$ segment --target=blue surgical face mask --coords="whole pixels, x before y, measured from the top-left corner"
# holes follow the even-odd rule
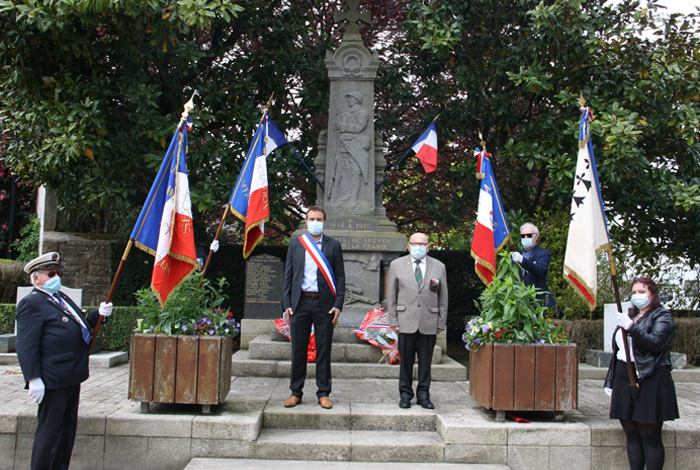
[[[533,245],[533,238],[525,238],[521,239],[521,244],[524,249],[528,249],[532,247]]]
[[[419,260],[426,256],[427,251],[427,247],[425,246],[411,246],[410,250],[411,254],[411,255],[414,259]]]
[[[650,300],[649,299],[648,294],[642,293],[634,293],[631,297],[631,301],[637,308],[641,309],[645,308],[650,304]]]
[[[319,221],[308,221],[307,224],[307,229],[310,234],[314,236],[318,236],[319,235],[323,232],[324,224],[323,222]]]
[[[51,278],[42,286],[44,290],[53,295],[58,292],[61,288],[61,279],[59,275],[55,275],[55,276]]]

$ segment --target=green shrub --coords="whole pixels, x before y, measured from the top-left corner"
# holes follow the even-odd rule
[[[700,366],[700,318],[676,318],[679,325],[678,334],[672,347],[672,351],[680,352],[687,355],[688,365],[696,366]]]
[[[16,260],[21,263],[25,264],[38,256],[38,252],[40,225],[39,219],[35,216],[33,216],[30,221],[20,231],[20,236],[17,242],[12,243],[9,248],[18,253]]]
[[[101,327],[100,334],[103,340],[102,345],[102,350],[117,351],[129,351],[131,335],[136,327],[138,318],[143,316],[137,307],[127,307],[115,306],[108,322]]]
[[[14,333],[14,324],[15,318],[16,308],[15,304],[8,304],[2,303],[0,306],[0,334],[9,334]]]
[[[10,260],[0,259],[0,303],[15,303],[17,287],[30,285],[28,276],[23,269],[23,263]]]
[[[578,347],[579,361],[583,363],[587,350],[604,350],[604,320],[575,319],[565,321],[566,327],[569,331],[570,342],[576,343]]]

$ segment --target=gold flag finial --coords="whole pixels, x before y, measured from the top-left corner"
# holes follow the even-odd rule
[[[484,139],[481,131],[478,131],[478,135],[480,140],[480,144],[482,148],[482,151],[486,152],[486,143]]]
[[[271,107],[274,96],[274,92],[273,92],[265,105],[263,109],[262,114],[262,115],[260,120],[261,124],[265,116],[269,111]]]
[[[581,108],[585,107],[586,101],[583,95],[582,91],[580,91],[580,96],[578,102]]]
[[[196,93],[196,89],[192,95],[189,101],[187,101],[184,105],[184,110],[181,116],[183,120],[184,119],[188,119],[187,118],[189,114],[194,108],[193,100]]]

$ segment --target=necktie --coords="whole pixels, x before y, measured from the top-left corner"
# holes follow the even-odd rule
[[[418,260],[416,261],[415,262],[416,266],[415,271],[415,277],[419,288],[423,287],[422,286],[423,279],[422,272],[420,266],[420,261]]]
[[[81,328],[81,334],[83,339],[85,343],[90,344],[91,340],[91,334],[82,321],[72,310],[61,297],[57,294],[55,294],[54,297],[62,307],[76,319]]]

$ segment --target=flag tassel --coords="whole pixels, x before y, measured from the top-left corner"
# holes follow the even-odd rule
[[[226,204],[221,220],[214,237],[213,241],[219,240],[218,239],[221,231],[224,225],[226,217],[228,213],[229,206],[230,205]],[[201,287],[202,281],[204,277],[212,256],[213,251],[210,249],[207,258],[202,270],[198,286],[198,288]]]

